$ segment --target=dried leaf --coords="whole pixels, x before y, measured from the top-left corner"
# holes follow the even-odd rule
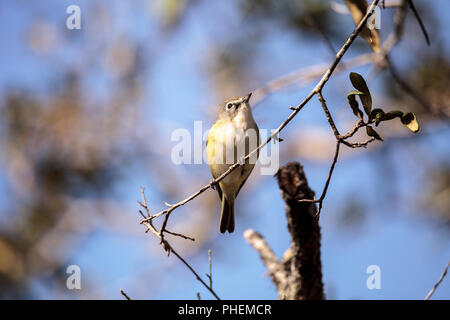
[[[393,110],[395,111],[391,111],[385,114],[383,118],[383,121],[387,121],[393,119],[397,117],[401,118],[403,116],[403,112],[398,110]]]
[[[353,86],[359,91],[364,93],[365,94],[359,96],[364,107],[364,109],[367,115],[370,116],[372,105],[372,101],[370,92],[363,77],[359,74],[351,71],[350,75],[350,79],[352,83]]]
[[[355,97],[355,95],[358,93],[353,93],[352,95],[352,92],[361,92],[359,91],[353,91],[349,93],[347,97],[348,97],[349,104],[352,109],[353,112],[358,118],[363,119],[363,114],[361,110],[359,108],[358,103]]]
[[[409,129],[413,132],[418,132],[420,128],[419,124],[416,117],[414,113],[410,112],[408,112],[401,117],[401,122]]]
[[[383,141],[384,141],[374,129],[370,126],[366,126],[366,131],[368,135],[369,136],[373,137],[378,140]]]
[[[378,108],[372,110],[369,119],[369,121],[375,120],[375,124],[377,127],[382,120],[383,120],[385,113],[382,109]]]

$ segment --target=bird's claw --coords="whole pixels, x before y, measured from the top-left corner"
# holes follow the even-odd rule
[[[217,188],[218,182],[215,181],[215,179],[211,179],[209,185],[210,183],[210,186],[212,189],[217,191]]]
[[[245,159],[246,158],[242,157],[237,160],[237,164],[240,166],[243,166],[245,163]]]

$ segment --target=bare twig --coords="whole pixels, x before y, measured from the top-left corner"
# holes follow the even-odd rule
[[[141,187],[141,195],[144,202],[142,204],[138,199],[138,203],[146,210],[148,218],[149,216],[150,218],[150,211],[147,205],[147,203],[145,195],[145,187]]]
[[[325,114],[328,121],[331,127],[336,138],[337,139],[339,140],[340,138],[340,134],[336,126],[328,108],[326,104],[325,98],[324,100],[321,90],[317,94],[320,102]]]
[[[166,229],[165,228],[165,232],[175,236],[178,236],[188,240],[195,241],[195,239],[191,237],[187,236],[183,234],[178,233],[170,231]]]
[[[209,274],[207,274],[208,279],[209,277],[210,283],[209,285],[211,289],[212,287],[212,253],[210,248],[208,251],[209,267]]]
[[[407,7],[407,1],[414,13],[415,9],[414,6],[410,0],[403,0],[399,6],[394,19],[394,29],[384,42],[377,58],[377,64],[387,67],[390,72],[393,79],[402,89],[419,103],[423,108],[431,113],[435,113],[430,105],[425,98],[420,95],[407,81],[403,79],[392,63],[388,55],[392,49],[400,40],[403,34]],[[428,38],[428,35],[425,30],[426,38]],[[421,23],[420,17],[418,17],[419,23]]]
[[[429,300],[434,293],[437,288],[442,282],[446,276],[450,265],[450,261],[449,261],[440,278],[436,284],[433,287],[424,299],[425,300]]]
[[[366,125],[366,124],[363,120],[359,120],[355,125],[353,129],[351,130],[346,134],[340,137],[340,138],[344,140],[349,138],[353,136],[360,128]]]
[[[383,7],[390,8],[398,8],[397,12],[394,18],[394,29],[384,42],[379,53],[364,54],[345,62],[345,66],[340,65],[337,72],[353,67],[359,66],[375,62],[378,66],[388,68],[393,78],[405,92],[412,96],[416,100],[428,111],[432,111],[430,106],[411,85],[401,77],[387,57],[392,48],[399,42],[403,34],[405,18],[407,9],[407,2],[416,16],[427,40],[429,43],[428,35],[421,19],[411,0],[402,0],[398,2],[386,4],[382,3]],[[292,85],[302,82],[306,83],[307,81],[319,76],[323,71],[324,67],[316,66],[299,70],[268,83],[264,87],[257,89],[254,93],[253,100],[259,102],[271,93]],[[352,145],[345,143],[350,147],[363,147],[367,144],[356,144]],[[347,10],[346,6],[342,7]]]
[[[356,148],[367,147],[368,144],[376,140],[374,139],[376,138],[372,137],[370,138],[369,138],[365,141],[361,143],[352,143],[345,141],[341,142],[344,144],[352,148]]]
[[[181,261],[185,264],[192,273],[196,276],[197,280],[201,282],[206,289],[211,292],[211,293],[217,300],[221,300],[212,288],[207,285],[204,281],[192,267],[175,251],[174,251],[172,247],[170,247],[171,252]]]
[[[416,18],[424,35],[427,45],[430,45],[430,41],[427,30],[426,29],[421,18],[416,9],[414,5],[412,0],[407,0],[408,3]]]
[[[120,293],[128,300],[133,300],[122,290],[120,290]]]
[[[329,173],[323,190],[322,194],[320,198],[319,207],[317,212],[316,215],[317,219],[319,217],[323,202],[324,198],[325,198],[334,169],[339,155],[339,152],[340,142],[337,142],[334,156],[332,163],[330,167]]]
[[[156,230],[152,223],[152,220],[147,220],[141,223],[147,227],[147,231],[150,231],[157,237],[161,240],[161,244],[166,252],[169,254],[172,253],[192,272],[200,283],[218,300],[220,300],[219,296],[215,292],[212,288],[212,286],[208,286],[206,283],[186,260],[176,251],[174,249],[168,242],[168,241],[164,239],[161,233]],[[142,202],[138,201],[143,208],[147,211],[147,215],[150,216],[149,210],[146,199],[145,193],[142,187]],[[210,284],[212,284],[212,280],[210,278]],[[140,211],[141,215],[144,214]]]

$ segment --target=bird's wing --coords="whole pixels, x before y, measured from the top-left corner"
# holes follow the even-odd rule
[[[213,153],[208,149],[208,144],[210,141],[211,139],[211,143],[214,143],[215,142],[214,135],[210,133],[215,129],[216,124],[214,124],[209,134],[206,143],[208,160],[210,157],[214,157]],[[215,188],[217,191],[219,195],[219,197],[222,201],[222,191],[220,186],[218,182],[215,186]],[[210,164],[210,170],[214,179],[215,179],[219,176],[211,166]],[[212,151],[214,151],[213,148]]]
[[[246,176],[239,187],[238,191],[236,192],[236,196],[237,196],[243,185],[244,185],[248,178],[250,174],[253,169],[254,165],[250,166],[251,165],[247,165],[247,167],[241,167],[241,175]]]
[[[245,167],[243,166],[241,170],[241,175],[246,176],[239,187],[238,191],[236,192],[236,196],[237,196],[243,185],[244,185],[253,169],[255,165],[253,163],[253,165],[248,163]],[[260,143],[259,130],[255,123],[255,127],[257,134],[257,145],[258,147]],[[248,150],[249,148],[248,136],[247,138],[246,136],[246,154],[248,154],[253,150]],[[257,152],[257,159],[259,156],[259,149]],[[248,162],[251,160],[249,159],[248,158],[246,162]]]

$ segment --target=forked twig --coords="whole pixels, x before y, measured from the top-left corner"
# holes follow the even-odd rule
[[[210,285],[207,284],[199,275],[187,261],[171,246],[167,240],[163,237],[161,232],[156,230],[156,229],[153,225],[152,220],[142,222],[147,228],[146,232],[151,231],[155,236],[159,238],[161,242],[160,242],[164,249],[168,254],[172,253],[192,272],[200,283],[218,300],[220,300],[219,296],[216,293],[212,288],[212,276],[211,274],[212,264],[210,260]],[[147,212],[147,216],[150,216],[150,211],[147,205],[146,197],[145,195],[144,188],[141,188],[142,194],[142,202],[138,201],[143,208]],[[188,239],[191,238],[180,234],[174,234]],[[140,209],[139,211],[142,216],[145,216]]]

